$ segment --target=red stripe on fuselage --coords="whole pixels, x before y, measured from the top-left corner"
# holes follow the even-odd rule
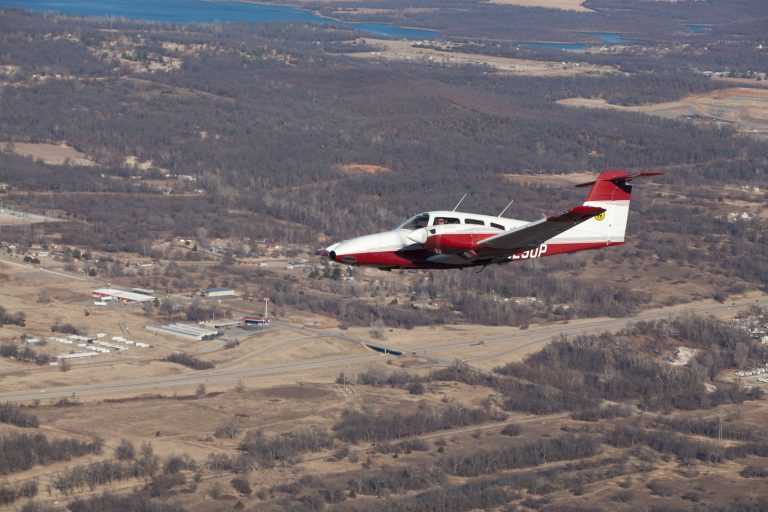
[[[477,264],[468,259],[466,265],[451,265],[441,264],[437,265],[426,260],[435,253],[430,251],[382,251],[362,253],[349,254],[336,258],[340,263],[344,263],[364,266],[410,268],[445,268],[471,266]],[[592,250],[621,245],[625,242],[581,242],[579,243],[568,243],[546,244],[546,251],[538,251],[539,257],[550,256],[587,250]],[[520,251],[518,255],[530,254],[530,251]],[[516,258],[512,261],[530,259],[525,257]],[[485,255],[481,253],[478,258],[482,260]]]
[[[542,256],[550,256],[559,254],[577,252],[587,250],[594,250],[608,247],[624,245],[624,242],[582,242],[580,243],[567,243],[547,244],[547,252]]]

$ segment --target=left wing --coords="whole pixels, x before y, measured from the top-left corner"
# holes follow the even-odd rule
[[[512,253],[537,247],[557,235],[604,212],[604,208],[585,206],[581,205],[574,208],[563,214],[533,222],[513,231],[504,232],[478,242],[477,247],[478,251],[482,251]]]

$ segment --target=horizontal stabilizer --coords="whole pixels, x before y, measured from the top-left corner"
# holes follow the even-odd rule
[[[625,172],[623,173],[610,173],[615,175],[605,178],[597,177],[599,179],[575,185],[575,187],[585,187],[593,185],[599,181],[625,182],[629,182],[636,178],[663,175],[664,173],[660,171],[644,171],[630,175]]]

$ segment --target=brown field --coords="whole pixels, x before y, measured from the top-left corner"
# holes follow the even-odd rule
[[[527,60],[457,52],[449,52],[428,48],[414,47],[412,42],[404,41],[386,40],[365,38],[365,42],[378,47],[379,50],[371,52],[360,52],[348,54],[350,57],[376,60],[421,62],[428,64],[454,65],[458,66],[469,65],[481,65],[488,66],[500,73],[514,75],[547,76],[564,76],[606,74],[616,73],[616,69],[612,67],[580,63],[576,62],[572,63]]]
[[[27,225],[49,222],[57,222],[61,219],[34,214],[1,208],[0,209],[0,226]]]
[[[383,166],[371,164],[362,164],[352,163],[350,164],[343,164],[338,166],[338,169],[342,172],[349,175],[364,174],[378,174],[391,172],[390,168]]]
[[[529,185],[535,184],[538,185],[561,185],[565,186],[574,185],[587,182],[594,180],[597,175],[597,173],[585,171],[586,172],[576,172],[564,174],[545,174],[547,175],[517,174],[511,173],[503,174],[503,178],[513,183]]]
[[[610,104],[600,98],[572,98],[560,100],[559,104],[574,107],[610,109],[630,112],[639,112],[672,119],[689,119],[695,121],[710,122],[733,127],[743,133],[763,137],[768,136],[768,89],[737,87],[688,96],[677,101],[637,106],[623,106]]]
[[[38,160],[50,165],[64,165],[66,164],[78,166],[94,166],[97,164],[86,155],[78,151],[65,143],[58,144],[46,143],[40,143],[4,142],[0,141],[0,147],[5,147],[6,150],[11,149],[16,154]]]
[[[490,3],[501,5],[508,5],[524,7],[536,7],[574,11],[581,12],[593,12],[592,10],[584,6],[584,0],[490,0]]]

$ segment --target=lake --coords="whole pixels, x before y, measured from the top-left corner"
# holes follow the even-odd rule
[[[583,51],[594,45],[588,43],[570,42],[535,42],[522,42],[519,46],[532,49],[552,49],[566,51]],[[624,38],[621,34],[613,32],[584,32],[584,34],[599,38],[603,45],[608,45],[627,44],[631,42]]]
[[[377,23],[358,23],[337,21],[320,16],[308,10],[289,6],[249,3],[234,1],[182,0],[0,0],[0,7],[11,7],[35,11],[54,12],[72,16],[115,17],[159,22],[176,23],[235,22],[272,23],[298,23],[331,24],[370,33],[374,35],[402,39],[433,39],[441,37],[437,31]]]
[[[628,42],[621,34],[614,32],[585,32],[585,34],[597,37],[600,39],[603,44],[608,45],[623,44]]]
[[[708,32],[712,30],[713,25],[709,24],[689,24],[685,26],[688,30],[688,31],[695,34],[704,33]]]

